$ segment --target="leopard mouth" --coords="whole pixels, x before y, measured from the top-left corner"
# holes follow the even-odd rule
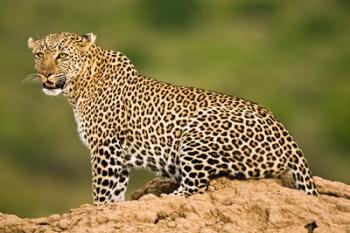
[[[48,95],[55,96],[60,94],[63,90],[65,86],[66,82],[66,76],[62,75],[57,75],[55,76],[50,76],[50,77],[45,79],[42,83],[43,87],[43,92]]]
[[[43,83],[43,88],[50,90],[59,89],[63,89],[65,85],[66,81],[65,77],[64,79],[60,79],[55,82],[49,81],[48,79],[47,81]]]

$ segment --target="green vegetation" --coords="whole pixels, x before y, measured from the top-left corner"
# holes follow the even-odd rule
[[[350,163],[350,8],[349,1],[342,0],[326,1],[274,1],[270,0],[234,1],[187,0],[171,1],[154,0],[136,1],[86,1],[78,3],[66,0],[58,1],[21,0],[17,1],[4,0],[0,6],[0,72],[1,76],[0,95],[0,212],[12,213],[27,217],[40,216],[61,212],[91,201],[89,154],[78,138],[71,109],[63,97],[53,98],[44,96],[39,85],[23,83],[26,75],[34,72],[32,55],[27,48],[26,41],[29,36],[42,36],[59,31],[70,31],[80,33],[94,32],[98,35],[97,42],[102,47],[121,51],[128,55],[141,73],[172,83],[199,87],[244,97],[255,101],[270,108],[290,130],[304,151],[314,174],[327,178],[350,183],[349,167]],[[134,172],[129,191],[141,186],[152,175],[142,172]]]

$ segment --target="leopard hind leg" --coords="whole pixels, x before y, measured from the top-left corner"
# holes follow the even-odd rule
[[[305,192],[309,195],[318,196],[319,196],[317,189],[312,177],[311,172],[309,168],[308,163],[304,157],[301,151],[301,150],[298,149],[294,155],[289,159],[288,166],[292,174],[293,178],[294,179],[296,188]]]

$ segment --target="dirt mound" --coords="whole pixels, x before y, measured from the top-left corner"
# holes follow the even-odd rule
[[[321,194],[320,197],[307,196],[302,192],[284,186],[289,183],[271,179],[238,181],[221,178],[211,181],[208,193],[201,195],[194,195],[188,198],[162,194],[160,198],[152,194],[141,196],[146,193],[162,190],[168,192],[175,188],[174,184],[158,179],[148,184],[145,190],[140,190],[132,196],[137,200],[102,206],[84,205],[65,214],[33,219],[21,219],[13,215],[0,214],[0,232],[95,232],[150,232],[154,233],[161,232],[198,232],[203,233],[226,232],[313,232],[317,233],[350,232],[350,186],[337,182],[328,181],[321,178],[315,177],[315,181]]]

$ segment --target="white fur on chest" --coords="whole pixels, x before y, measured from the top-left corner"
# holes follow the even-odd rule
[[[83,120],[78,112],[74,111],[74,115],[77,125],[77,129],[80,139],[87,148],[90,149],[90,145],[89,145],[87,140],[86,137],[84,127]]]

